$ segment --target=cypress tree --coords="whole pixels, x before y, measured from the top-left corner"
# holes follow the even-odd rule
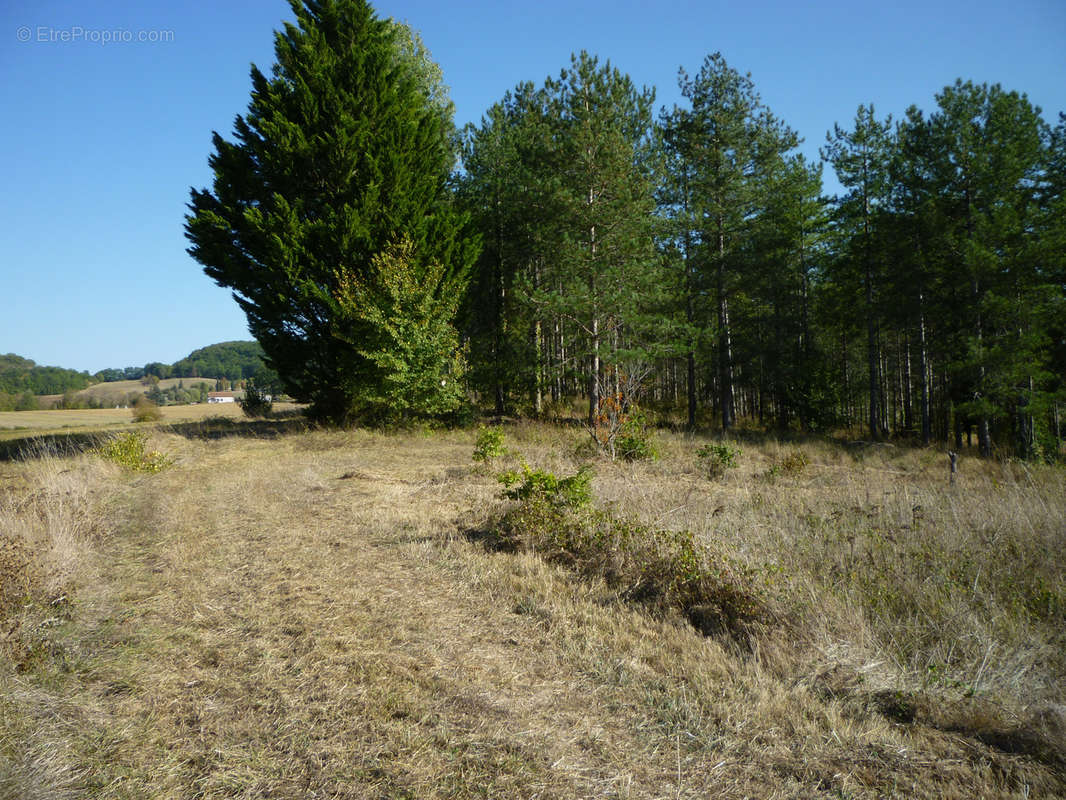
[[[213,189],[192,190],[186,227],[190,253],[219,285],[230,288],[287,392],[299,401],[311,402],[315,417],[342,424],[367,416],[386,417],[398,410],[392,404],[408,385],[419,400],[400,409],[403,416],[446,412],[458,404],[462,365],[451,323],[456,305],[446,300],[461,295],[477,244],[465,231],[465,218],[452,208],[447,184],[454,159],[450,114],[426,66],[424,50],[403,26],[378,18],[365,0],[291,0],[297,24],[288,23],[274,36],[277,62],[269,79],[253,65],[251,98],[246,115],[236,117],[232,142],[215,133],[209,163],[215,174]],[[400,330],[417,331],[413,346],[384,359],[381,347]],[[395,281],[381,271],[392,267],[403,272]]]

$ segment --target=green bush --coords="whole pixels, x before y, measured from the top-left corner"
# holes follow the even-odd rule
[[[711,443],[700,448],[695,452],[703,470],[710,478],[714,479],[722,477],[726,471],[737,467],[737,458],[742,454],[741,450],[726,443],[715,444]]]
[[[92,452],[104,459],[112,462],[132,471],[157,473],[172,465],[173,460],[159,451],[147,451],[147,436],[142,433],[127,432],[113,437]]]
[[[505,454],[506,450],[504,443],[505,439],[503,430],[498,427],[487,427],[478,425],[475,447],[472,457],[474,461],[488,462]]]
[[[649,424],[647,416],[643,409],[633,405],[621,427],[621,430],[615,442],[616,451],[625,461],[648,460],[656,460],[659,454],[649,429]]]
[[[549,472],[531,468],[523,462],[521,471],[508,471],[498,476],[498,480],[507,490],[502,494],[509,499],[544,503],[557,508],[579,509],[591,503],[591,471],[587,466],[580,468],[576,474],[566,478],[560,478]]]

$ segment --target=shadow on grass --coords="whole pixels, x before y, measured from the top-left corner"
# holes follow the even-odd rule
[[[228,438],[274,439],[307,431],[312,425],[298,412],[284,412],[271,418],[253,419],[215,417],[194,421],[144,426],[143,430],[155,430],[179,435],[189,439],[214,440]],[[127,425],[116,429],[86,432],[34,434],[28,432],[25,436],[0,441],[0,461],[22,461],[49,456],[63,457],[77,455],[98,446],[117,432],[131,430]]]

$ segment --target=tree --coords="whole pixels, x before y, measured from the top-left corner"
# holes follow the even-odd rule
[[[559,179],[547,92],[524,82],[488,110],[477,127],[470,124],[464,132],[462,202],[470,212],[484,243],[464,305],[464,330],[470,336],[474,383],[492,395],[497,414],[504,413],[512,393],[527,389],[533,413],[540,413],[545,311],[530,299],[557,258],[560,243]]]
[[[939,157],[935,177],[947,250],[949,254],[947,283],[956,290],[961,313],[955,326],[955,356],[952,371],[961,411],[976,422],[981,455],[992,455],[993,423],[1013,418],[1017,438],[1018,407],[1031,405],[1035,387],[1042,382],[1047,350],[1045,319],[1054,318],[1056,296],[1061,296],[1035,250],[1029,247],[1039,216],[1036,190],[1045,158],[1046,126],[1025,95],[1006,91],[999,86],[958,81],[937,95],[938,110],[930,116],[930,127]],[[1032,437],[1027,434],[1018,449],[1025,455]]]
[[[827,134],[827,144],[822,153],[823,158],[832,164],[842,185],[849,190],[838,202],[839,222],[848,232],[855,247],[852,257],[843,261],[859,264],[865,301],[864,308],[867,338],[868,396],[868,425],[871,439],[879,439],[883,433],[877,296],[880,272],[883,271],[877,250],[876,233],[876,216],[885,203],[888,191],[888,169],[892,148],[891,117],[878,121],[872,104],[858,107],[853,130],[847,131],[835,124],[833,134]]]
[[[497,411],[503,411],[508,387],[516,382],[528,389],[532,410],[540,413],[543,375],[553,373],[553,395],[559,394],[560,373],[568,366],[587,388],[590,422],[594,419],[605,374],[622,361],[650,357],[648,314],[660,289],[654,247],[650,90],[637,91],[628,76],[584,52],[572,56],[570,68],[538,89],[523,82],[489,110],[478,128],[466,129],[464,197],[486,242],[468,302],[467,322],[474,352],[484,359],[478,381],[494,390]],[[546,356],[545,340],[551,338],[551,352]]]
[[[655,305],[657,259],[654,248],[654,196],[650,166],[653,90],[637,91],[629,76],[583,51],[572,57],[571,66],[546,87],[552,97],[553,122],[558,126],[559,164],[562,171],[559,191],[563,237],[557,282],[541,295],[553,310],[575,324],[586,340],[589,407],[587,424],[594,425],[598,413],[604,365],[635,360],[646,361],[649,353],[635,334],[650,330],[644,315]]]
[[[451,123],[434,81],[439,74],[427,69],[424,47],[403,26],[377,17],[365,0],[291,0],[296,22],[275,35],[276,65],[269,79],[253,66],[251,98],[247,114],[236,118],[233,143],[215,133],[209,162],[215,174],[213,189],[193,190],[186,227],[190,253],[219,285],[230,288],[288,395],[311,404],[314,417],[343,424],[365,416],[382,416],[381,399],[395,396],[389,376],[404,372],[427,390],[403,409],[406,415],[433,414],[453,408],[459,397],[453,388],[414,374],[427,366],[414,351],[395,357],[417,360],[385,368],[377,357],[382,339],[391,335],[406,304],[368,287],[388,284],[380,265],[400,266],[393,254],[401,248],[404,290],[433,297],[419,307],[442,317],[417,323],[440,333],[455,311],[443,294],[459,292],[477,253],[477,241],[466,231],[466,219],[452,207],[448,178],[454,159]],[[353,313],[354,296],[386,305]]]
[[[720,52],[707,56],[695,78],[680,70],[679,85],[691,108],[676,108],[662,120],[674,190],[667,205],[684,263],[683,290],[689,341],[689,423],[695,424],[695,342],[698,336],[711,334],[716,339],[718,396],[723,430],[730,430],[735,419],[732,303],[741,277],[755,217],[765,199],[766,175],[799,142],[794,132],[781,123],[762,103],[751,78],[729,67]],[[705,305],[709,297],[714,306]]]

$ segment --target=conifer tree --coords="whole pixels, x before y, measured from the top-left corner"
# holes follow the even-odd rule
[[[880,439],[883,433],[880,370],[880,347],[878,335],[878,292],[883,264],[878,248],[876,217],[885,204],[888,191],[888,169],[892,148],[891,117],[879,122],[876,118],[874,107],[870,105],[858,107],[853,130],[848,131],[835,124],[833,134],[827,134],[827,144],[821,153],[833,166],[842,185],[850,191],[838,201],[839,221],[850,233],[854,251],[853,259],[845,259],[840,263],[857,262],[860,267],[865,304],[864,309],[867,338],[868,401],[868,429],[872,439]]]
[[[291,0],[296,20],[275,35],[276,64],[270,79],[253,66],[251,99],[246,115],[236,117],[233,142],[215,133],[210,165],[215,173],[213,189],[193,190],[186,228],[191,254],[217,283],[230,289],[289,395],[311,404],[316,417],[339,423],[391,414],[388,405],[408,385],[417,401],[403,406],[405,415],[439,413],[455,406],[461,361],[451,357],[435,360],[424,356],[455,348],[454,334],[449,332],[454,304],[444,300],[460,296],[477,249],[449,198],[448,180],[454,157],[449,107],[427,66],[424,47],[404,27],[378,17],[364,0]],[[383,343],[414,324],[422,338],[420,347],[381,358]],[[403,270],[394,280],[380,272],[384,267]],[[353,308],[353,298],[381,306]],[[416,308],[421,316],[417,321],[401,317]]]

